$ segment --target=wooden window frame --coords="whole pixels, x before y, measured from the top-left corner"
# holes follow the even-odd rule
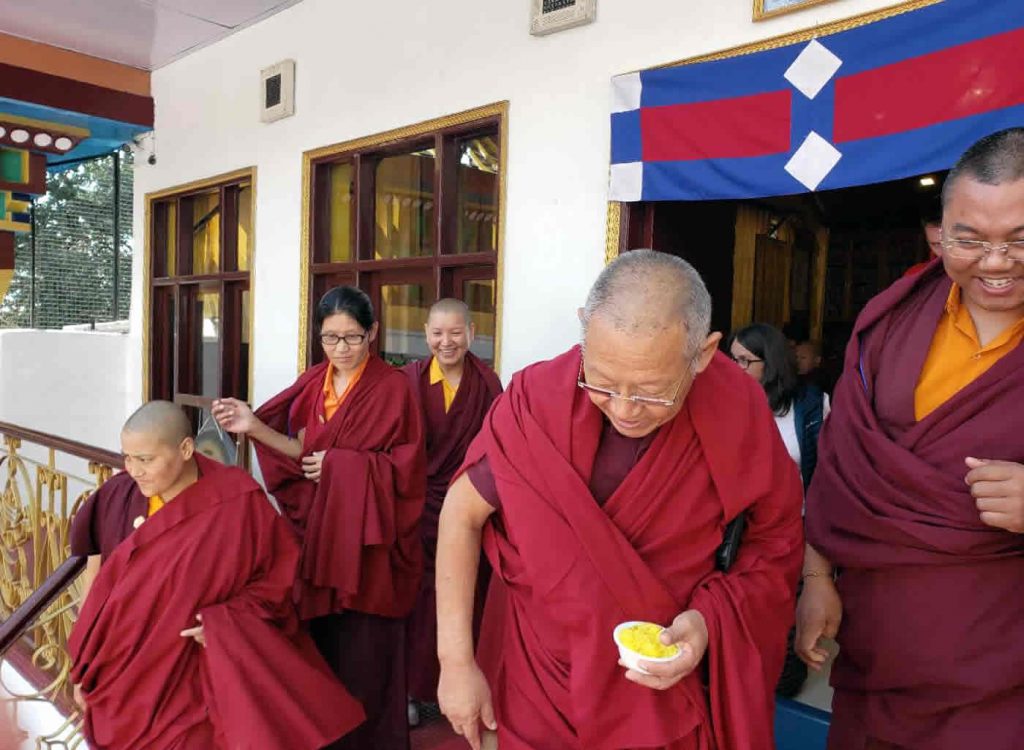
[[[407,277],[421,281],[428,272],[434,301],[443,296],[462,296],[452,280],[458,275],[472,272],[471,278],[495,279],[495,369],[500,364],[501,301],[505,195],[507,172],[507,101],[392,131],[305,152],[303,164],[303,224],[301,262],[299,372],[317,360],[321,352],[315,337],[314,315],[316,302],[324,291],[341,282],[360,287],[370,295],[380,319],[380,283],[400,283]],[[434,184],[435,222],[431,255],[376,260],[372,257],[375,230],[374,173],[378,159],[433,146],[435,156]],[[492,133],[499,142],[498,221],[496,252],[448,253],[457,241],[457,171],[447,166],[458,162],[457,145],[460,139]],[[347,162],[353,164],[354,204],[352,215],[351,259],[343,262],[330,261],[329,202],[329,180],[327,166]],[[384,332],[380,331],[372,351],[379,352]]]
[[[251,217],[255,229],[255,200],[256,168],[250,168],[147,194],[145,198],[145,235],[143,353],[143,400],[164,398],[188,407],[208,408],[213,398],[201,395],[194,367],[186,366],[196,355],[187,334],[196,324],[191,319],[194,311],[188,301],[201,291],[216,290],[220,302],[221,332],[218,359],[220,371],[218,396],[252,396],[254,340],[252,320],[254,310],[252,269],[255,256],[254,231],[249,238],[248,270],[237,270],[237,195],[242,185],[250,185]],[[192,274],[193,251],[191,221],[183,220],[190,215],[189,202],[195,196],[218,189],[220,203],[219,272],[212,274]],[[168,238],[165,232],[167,207],[173,203],[177,205],[177,231],[174,275],[167,275]],[[247,361],[229,354],[240,350],[242,333],[247,322],[250,334]],[[243,320],[243,293],[249,292],[248,321]],[[172,320],[175,326],[155,326],[155,320]]]

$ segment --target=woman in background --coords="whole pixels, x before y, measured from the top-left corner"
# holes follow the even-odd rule
[[[800,469],[805,491],[808,487],[816,465],[818,436],[823,422],[830,409],[829,397],[813,383],[799,381],[792,351],[781,331],[767,324],[757,323],[745,327],[734,333],[729,340],[729,356],[749,375],[759,381],[764,389],[781,435],[789,453]]]
[[[793,351],[783,333],[778,329],[766,324],[756,323],[736,331],[729,339],[728,355],[749,375],[757,380],[764,389],[781,436],[790,455],[799,467],[805,492],[811,481],[817,462],[818,438],[822,424],[830,409],[828,396],[814,384],[799,379]],[[781,696],[792,697],[799,692],[807,678],[807,667],[796,655],[792,644],[795,632],[791,629],[783,671],[776,689]]]

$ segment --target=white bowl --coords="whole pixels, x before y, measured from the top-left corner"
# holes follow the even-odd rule
[[[613,638],[619,650],[620,659],[628,668],[644,674],[651,674],[639,665],[639,661],[643,661],[651,663],[664,663],[678,659],[682,652],[681,648],[676,655],[667,657],[651,657],[642,655],[624,645],[620,641],[620,634],[622,630],[637,625],[649,624],[664,629],[664,628],[656,623],[641,621],[627,621],[616,626],[613,632]]]

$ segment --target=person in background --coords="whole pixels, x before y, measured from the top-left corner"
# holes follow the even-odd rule
[[[741,329],[733,334],[728,343],[729,356],[749,375],[759,382],[766,393],[777,426],[790,455],[799,467],[805,491],[809,485],[816,466],[818,437],[822,424],[830,409],[830,398],[817,385],[799,380],[795,362],[787,341],[781,331],[769,325],[757,323]]]
[[[904,277],[920,274],[935,259],[942,256],[942,206],[940,201],[936,200],[921,214],[921,224],[923,236],[929,254],[928,259],[912,266],[904,272]]]
[[[829,411],[829,396],[815,385],[798,378],[792,351],[783,333],[774,327],[764,324],[753,324],[737,331],[730,339],[728,348],[730,357],[750,376],[757,380],[765,391],[777,425],[790,456],[799,468],[805,493],[810,484],[816,466],[818,438],[822,424]],[[776,691],[781,695],[791,697],[799,692],[807,678],[807,666],[795,652],[795,628],[788,637],[786,658]]]
[[[425,428],[427,459],[427,495],[421,527],[424,547],[424,573],[418,600],[409,622],[409,666],[410,724],[419,723],[419,704],[436,710],[439,667],[437,656],[437,630],[435,584],[435,565],[439,516],[451,480],[464,459],[467,448],[480,429],[487,411],[502,389],[500,379],[489,366],[470,351],[475,332],[468,305],[459,300],[447,298],[438,301],[431,306],[425,326],[426,342],[432,354],[429,358],[408,364],[404,368],[421,409]],[[478,596],[482,605],[485,580],[480,580]]]
[[[827,395],[831,394],[834,383],[822,366],[823,362],[823,354],[821,344],[815,341],[806,340],[799,343],[794,349],[795,363],[798,377],[801,382],[811,384],[815,386]]]

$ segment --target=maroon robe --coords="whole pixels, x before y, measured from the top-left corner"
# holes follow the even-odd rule
[[[498,376],[482,361],[471,353],[466,353],[462,378],[450,409],[445,411],[443,387],[441,383],[430,384],[430,358],[408,364],[403,369],[409,378],[421,407],[426,428],[427,468],[427,492],[421,529],[424,549],[424,573],[417,602],[409,621],[408,637],[409,641],[409,695],[419,701],[435,703],[438,678],[435,565],[439,514],[451,480],[463,461],[469,444],[479,431],[487,411],[502,389]],[[486,589],[483,579],[478,587],[478,596],[481,602]]]
[[[760,387],[719,354],[695,381],[679,414],[660,428],[643,455],[602,507],[589,489],[603,424],[602,414],[576,385],[581,352],[577,347],[558,358],[523,370],[495,405],[467,455],[466,466],[486,456],[502,505],[485,529],[484,546],[495,570],[478,657],[493,691],[501,750],[550,747],[603,750],[637,747],[757,749],[772,747],[773,689],[781,669],[801,554],[800,478],[784,447]],[[667,691],[656,691],[625,680],[611,635],[616,623],[639,618],[669,624],[678,613],[691,608],[701,611],[708,625],[709,647],[703,663],[710,683],[703,687],[700,668]],[[749,524],[738,558],[727,575],[715,570],[715,553],[727,523],[744,511]]]
[[[145,516],[146,500],[128,474],[119,474],[103,485],[76,517],[72,536],[75,554],[101,554],[105,558],[77,620],[68,645],[73,661],[72,680],[82,688],[87,707],[83,730],[93,750],[250,750],[320,748],[354,728],[364,717],[358,704],[330,672],[308,637],[300,631],[291,598],[299,550],[287,523],[274,511],[261,488],[244,472],[197,456],[201,477],[137,529],[126,529],[121,519]],[[181,630],[195,626],[201,614],[207,647],[180,635]]]
[[[965,480],[967,456],[1024,463],[1024,346],[1020,346],[922,420],[915,419],[914,392],[952,283],[936,262],[921,274],[899,281],[869,303],[857,321],[832,411],[822,431],[817,470],[807,498],[806,522],[809,542],[840,569],[838,584],[844,610],[838,638],[841,650],[831,676],[835,693],[830,748],[863,748],[869,739],[905,748],[1011,750],[1024,744],[1024,601],[1018,589],[1024,578],[1024,536],[983,525]]]
[[[297,586],[300,616],[308,621],[319,649],[349,690],[362,702],[368,718],[365,724],[336,744],[337,748],[400,750],[409,744],[406,715],[405,622],[419,591],[423,552],[419,526],[426,488],[426,464],[421,413],[404,373],[371,356],[362,375],[330,420],[325,420],[323,387],[327,366],[325,362],[308,369],[294,384],[261,407],[256,414],[275,430],[292,436],[305,428],[303,454],[326,450],[319,483],[305,479],[299,462],[256,442],[263,478],[302,538],[302,555]]]

